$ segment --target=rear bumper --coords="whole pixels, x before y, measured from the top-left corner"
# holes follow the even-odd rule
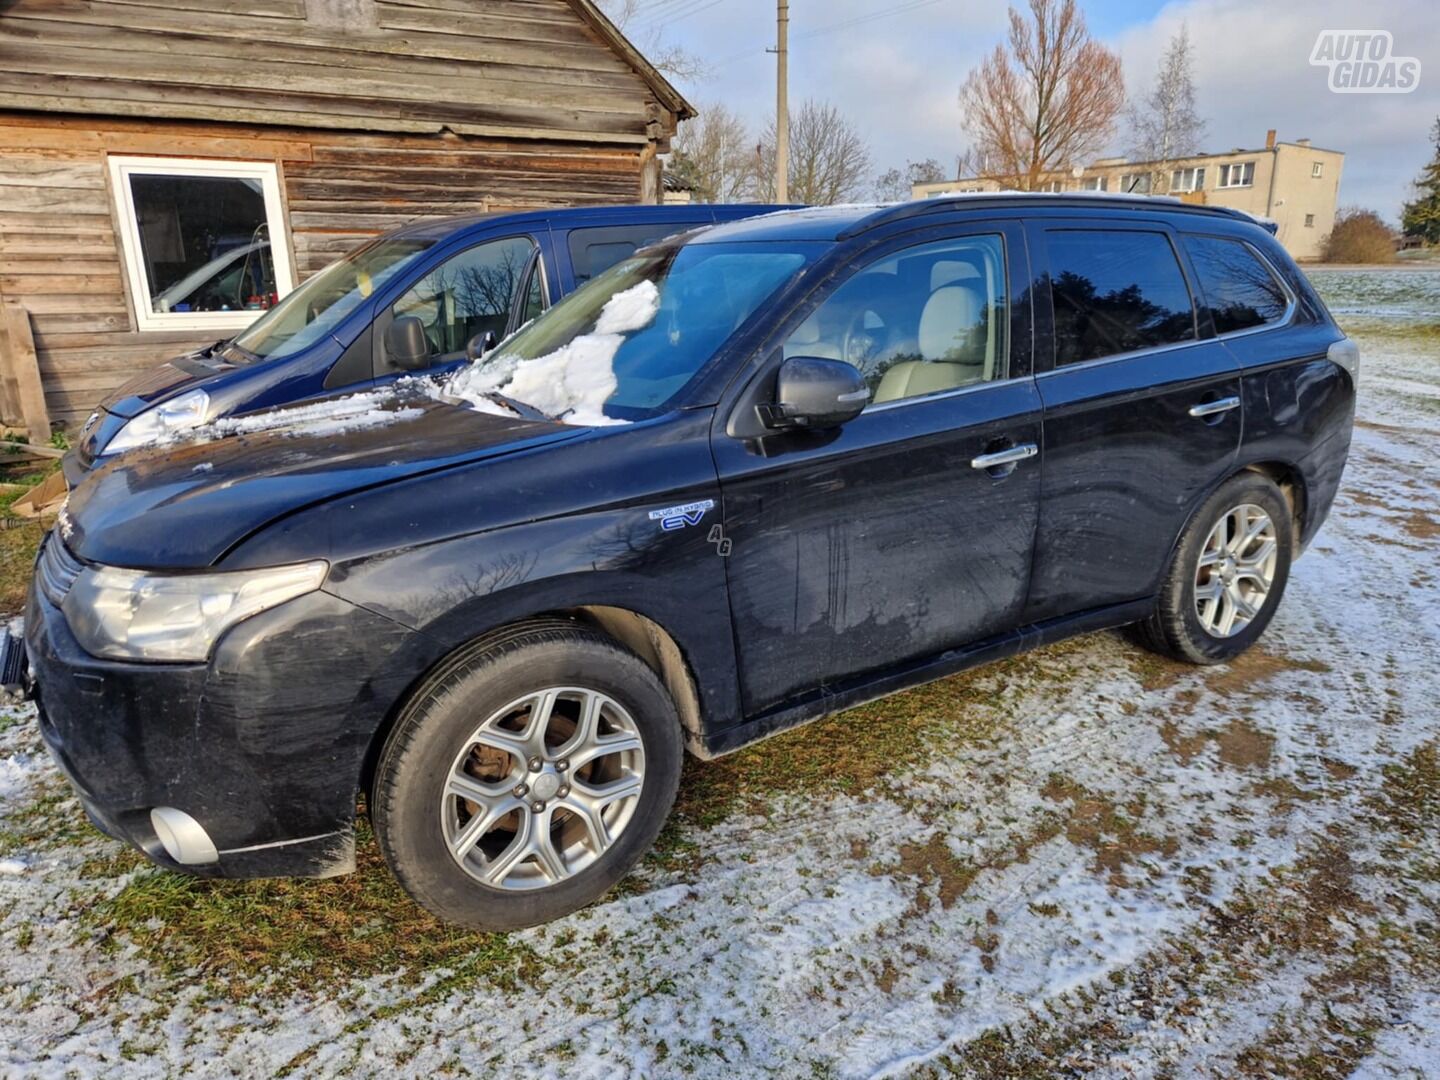
[[[399,641],[397,625],[324,593],[310,594],[238,625],[221,640],[209,664],[146,664],[100,660],[85,653],[71,633],[62,613],[32,584],[27,608],[25,638],[41,734],[54,760],[70,781],[91,820],[102,831],[137,847],[161,866],[210,877],[329,876],[350,871],[354,864],[353,821],[365,757],[375,730],[374,716],[356,719],[351,706],[365,688],[376,657],[345,643]],[[197,822],[218,853],[217,861],[183,866],[166,853],[150,817],[154,807],[176,808]]]

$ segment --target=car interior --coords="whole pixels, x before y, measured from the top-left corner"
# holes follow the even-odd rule
[[[842,359],[859,368],[871,388],[873,404],[942,392],[1002,376],[1005,356],[1004,273],[999,238],[979,237],[970,242],[945,241],[889,257],[844,282],[786,341],[785,355]]]

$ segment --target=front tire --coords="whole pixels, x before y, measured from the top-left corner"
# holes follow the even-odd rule
[[[1165,573],[1154,613],[1135,627],[1135,636],[1144,647],[1184,662],[1205,665],[1225,662],[1243,653],[1261,636],[1277,609],[1287,583],[1294,550],[1294,524],[1289,504],[1274,482],[1257,473],[1244,472],[1223,483],[1194,516],[1182,534]]]
[[[463,652],[429,679],[406,706],[378,758],[370,812],[383,856],[400,883],[416,901],[444,920],[484,930],[514,930],[560,918],[598,899],[624,876],[651,846],[669,812],[677,791],[683,754],[678,715],[659,678],[638,657],[596,630],[561,620],[546,620]]]

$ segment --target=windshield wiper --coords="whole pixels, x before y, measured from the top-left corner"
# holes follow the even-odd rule
[[[484,395],[511,409],[525,419],[537,419],[557,423],[558,419],[528,404],[497,391],[486,391]]]

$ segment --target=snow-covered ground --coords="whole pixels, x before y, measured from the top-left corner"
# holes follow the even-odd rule
[[[1114,634],[1094,635],[847,715],[826,737],[893,740],[902,729],[923,747],[845,794],[846,784],[789,782],[777,793],[754,783],[713,823],[689,816],[669,845],[686,857],[651,860],[620,894],[555,925],[509,936],[504,944],[528,957],[511,978],[465,978],[465,959],[405,973],[272,979],[235,967],[223,925],[193,968],[166,962],[147,924],[105,915],[108,900],[154,885],[158,872],[120,857],[121,847],[73,823],[77,811],[42,753],[28,713],[0,714],[0,1072],[15,1076],[166,1075],[781,1076],[997,1075],[1422,1077],[1440,1075],[1440,566],[1440,274],[1333,272],[1316,278],[1365,350],[1359,424],[1343,494],[1322,534],[1296,567],[1282,609],[1260,647],[1232,666],[1202,670],[1157,661]],[[686,774],[701,791],[708,769],[766,777],[753,752]],[[816,744],[801,731],[771,742],[814,769]],[[404,938],[406,924],[373,929]]]

